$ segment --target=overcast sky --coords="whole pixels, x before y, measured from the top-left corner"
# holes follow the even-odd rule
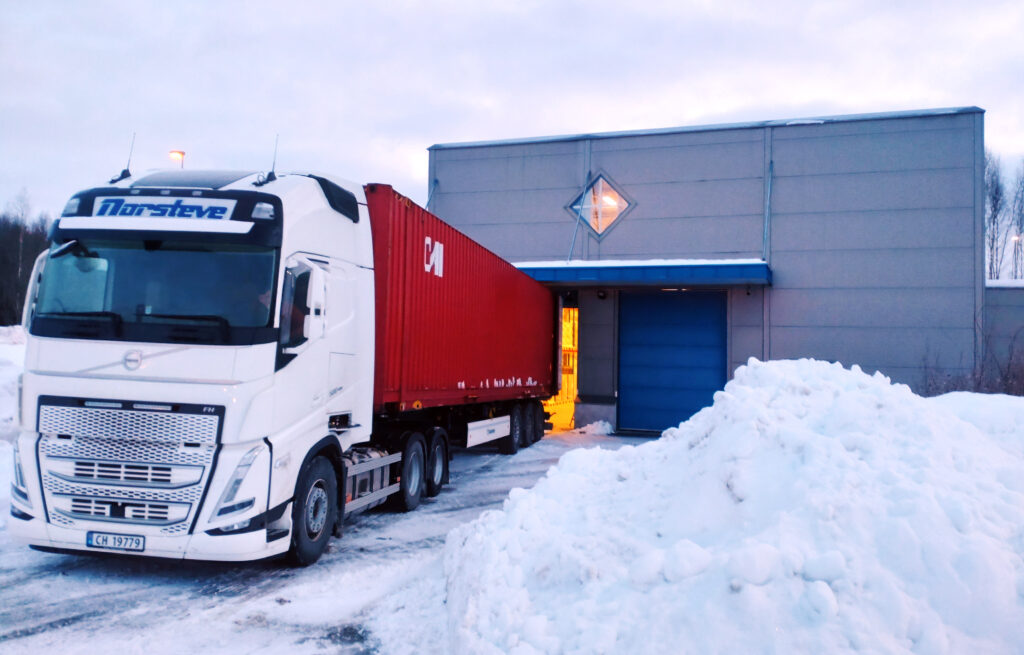
[[[434,2],[64,2],[0,0],[0,206],[26,190],[34,211],[58,213],[72,192],[104,182],[124,166],[132,133],[137,133],[132,171],[173,166],[167,151],[186,150],[185,168],[269,169],[276,134],[280,134],[277,170],[321,170],[362,182],[387,182],[421,203],[427,196],[427,147],[438,143],[925,108],[976,105],[986,109],[986,143],[1012,171],[1024,155],[1024,1],[927,2],[878,1],[810,3],[749,1]]]

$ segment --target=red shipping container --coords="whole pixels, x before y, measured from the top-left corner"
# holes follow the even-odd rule
[[[375,275],[376,336],[374,404],[376,411],[413,409],[532,397],[546,397],[555,393],[556,319],[555,300],[550,290],[385,184],[370,184],[365,187],[373,239]]]

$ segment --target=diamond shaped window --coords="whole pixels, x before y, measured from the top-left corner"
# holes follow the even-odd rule
[[[588,224],[597,235],[601,235],[619,218],[626,212],[630,204],[611,184],[605,177],[599,175],[588,186],[573,202],[569,208],[572,213]]]

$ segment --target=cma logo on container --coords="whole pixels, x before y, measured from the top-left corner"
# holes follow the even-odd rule
[[[436,277],[443,277],[444,259],[444,247],[442,243],[432,240],[431,237],[426,237],[424,251],[424,268],[427,273],[433,272]]]

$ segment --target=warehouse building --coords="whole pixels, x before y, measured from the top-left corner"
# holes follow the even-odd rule
[[[984,355],[983,109],[963,108],[440,145],[430,148],[430,210],[559,292],[566,306],[563,339],[572,339],[564,367],[567,383],[577,379],[578,389],[567,389],[578,426],[603,418],[622,431],[662,430],[705,406],[746,359],[818,358],[878,371],[920,390],[932,374],[969,374]]]

